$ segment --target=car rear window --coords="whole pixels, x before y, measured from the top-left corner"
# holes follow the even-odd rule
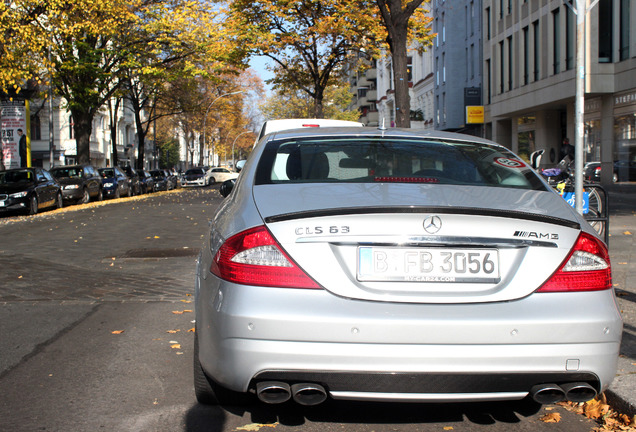
[[[530,168],[514,154],[499,146],[471,142],[397,138],[355,138],[337,139],[331,138],[282,140],[269,142],[260,160],[256,175],[256,184],[347,182],[373,183],[378,182],[447,184],[480,185],[540,190],[545,190],[545,186]]]

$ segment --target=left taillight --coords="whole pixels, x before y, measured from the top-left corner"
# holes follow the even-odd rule
[[[227,239],[214,256],[211,264],[210,271],[217,276],[225,280],[239,284],[274,287],[319,289],[321,287],[301,269],[281,248],[265,226],[259,226],[239,233]]]
[[[551,292],[594,291],[609,289],[612,287],[610,258],[606,246],[598,239],[586,233],[581,233],[578,238],[571,252],[559,268],[536,292]]]

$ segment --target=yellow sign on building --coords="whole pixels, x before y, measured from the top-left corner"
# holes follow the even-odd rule
[[[466,106],[466,124],[484,124],[484,106]]]

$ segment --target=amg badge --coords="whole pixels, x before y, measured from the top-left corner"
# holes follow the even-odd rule
[[[529,231],[517,231],[512,235],[515,237],[531,238],[551,240],[559,240],[559,235],[555,233],[527,232]]]

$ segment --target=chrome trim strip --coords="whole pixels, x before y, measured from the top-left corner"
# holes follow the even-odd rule
[[[416,402],[420,401],[453,402],[484,401],[493,401],[521,399],[525,398],[529,392],[504,392],[482,393],[390,393],[368,392],[334,391],[329,393],[333,399],[344,400],[360,400],[383,401],[387,402],[396,401],[406,402],[411,401]]]
[[[446,247],[450,246],[455,247],[477,248],[484,247],[509,248],[538,247],[557,248],[557,244],[553,242],[537,240],[497,238],[477,237],[430,236],[411,236],[407,237],[385,236],[380,235],[374,236],[353,236],[340,235],[338,236],[322,236],[302,237],[296,238],[296,243],[328,243],[339,246],[380,246],[403,247],[433,246]]]

